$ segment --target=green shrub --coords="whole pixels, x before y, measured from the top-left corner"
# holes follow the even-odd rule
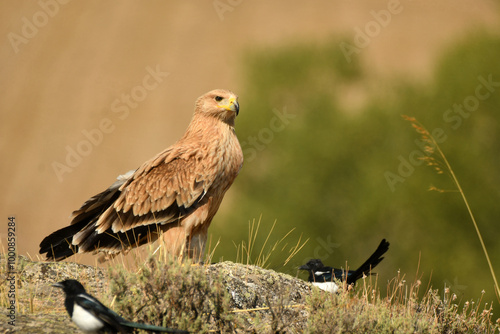
[[[222,285],[220,279],[213,279],[208,276],[204,267],[200,265],[196,265],[187,260],[181,265],[178,260],[173,260],[168,257],[163,261],[152,255],[134,272],[130,272],[119,265],[110,269],[111,286],[111,293],[115,298],[116,309],[122,316],[133,321],[189,330],[194,333],[207,332],[211,329],[222,332],[233,332],[234,326],[238,325],[237,317],[230,312],[229,298],[225,289]]]

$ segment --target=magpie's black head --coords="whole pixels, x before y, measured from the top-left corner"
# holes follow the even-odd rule
[[[65,280],[54,284],[51,286],[61,288],[67,295],[76,295],[80,293],[84,293],[85,289],[81,283],[76,280],[72,279],[68,279],[70,280]]]
[[[324,267],[324,266],[321,260],[319,259],[310,259],[306,264],[299,267],[299,270],[303,270],[314,271],[318,270]]]

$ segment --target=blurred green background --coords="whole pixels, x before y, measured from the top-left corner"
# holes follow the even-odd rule
[[[298,267],[310,258],[319,257],[328,265],[355,268],[368,258],[383,237],[392,244],[385,259],[375,271],[380,274],[380,286],[385,289],[385,282],[395,277],[399,268],[410,282],[416,277],[418,267],[423,283],[441,289],[446,285],[461,298],[477,298],[486,290],[485,301],[495,300],[493,281],[474,228],[459,193],[428,191],[431,185],[444,190],[457,190],[447,173],[438,175],[434,169],[415,159],[413,169],[398,170],[402,160],[410,162],[410,153],[422,150],[415,142],[421,137],[401,115],[414,116],[431,131],[439,127],[443,131],[441,147],[461,184],[476,218],[495,268],[500,268],[499,220],[500,214],[500,132],[498,120],[500,108],[500,37],[478,32],[450,47],[440,59],[430,82],[422,84],[396,78],[382,82],[368,75],[357,59],[347,63],[336,39],[322,45],[302,43],[279,48],[251,52],[244,60],[246,85],[242,111],[237,121],[237,132],[247,160],[232,189],[231,209],[219,214],[211,230],[213,236],[220,236],[222,242],[216,249],[214,259],[235,260],[241,240],[248,244],[249,230],[241,227],[250,222],[261,222],[252,258],[255,263],[275,220],[277,224],[264,248],[264,253],[291,230],[295,228],[272,253],[267,266],[296,276]],[[285,260],[301,235],[310,241],[284,266]],[[339,102],[350,94],[364,97],[365,103],[359,107]],[[388,183],[387,172],[404,177]],[[463,105],[463,115],[454,111],[454,105]],[[483,80],[493,82],[486,87]]]

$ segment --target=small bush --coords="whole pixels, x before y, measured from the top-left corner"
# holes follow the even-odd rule
[[[204,267],[185,261],[181,264],[177,260],[167,259],[164,263],[151,255],[139,268],[137,272],[130,272],[118,266],[110,269],[111,287],[111,294],[115,296],[116,310],[126,318],[133,321],[183,329],[198,333],[214,330],[218,332],[233,332],[238,323],[237,317],[230,312],[229,297],[219,278],[209,278]]]

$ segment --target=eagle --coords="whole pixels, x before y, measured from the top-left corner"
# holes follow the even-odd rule
[[[217,89],[203,95],[197,99],[193,117],[184,135],[174,144],[144,163],[137,169],[120,176],[109,188],[87,200],[80,208],[72,213],[70,225],[56,231],[44,238],[40,244],[40,254],[45,254],[47,260],[59,261],[78,253],[104,253],[104,258],[108,259],[120,253],[126,253],[131,249],[162,238],[167,252],[173,256],[190,258],[196,260],[201,260],[204,254],[208,228],[222,201],[225,194],[237,176],[243,164],[243,153],[235,132],[235,119],[239,112],[238,96],[229,90]]]

